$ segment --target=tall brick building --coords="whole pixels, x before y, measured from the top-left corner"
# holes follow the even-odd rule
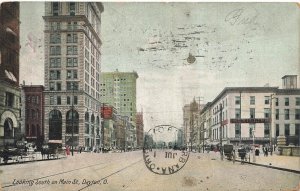
[[[20,23],[19,16],[19,2],[7,2],[5,3],[1,3],[0,10],[0,147],[3,147],[5,145],[13,145],[16,140],[21,139],[22,135],[21,134],[19,121],[20,119],[20,105],[19,72],[19,58],[20,42],[19,37],[20,31],[19,27]]]
[[[22,100],[23,98],[21,109],[22,113],[21,118],[23,119],[21,122],[21,126],[26,128],[24,129],[25,137],[28,142],[30,142],[34,143],[39,146],[41,146],[44,140],[44,128],[43,124],[44,120],[44,98],[43,94],[44,88],[42,85],[23,85],[22,87],[21,94]]]

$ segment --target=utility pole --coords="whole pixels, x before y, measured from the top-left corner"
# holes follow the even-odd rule
[[[275,94],[271,94],[270,101],[270,111],[269,122],[270,126],[269,124],[270,132],[269,131],[270,135],[270,147],[272,150],[271,154],[273,151],[273,147],[272,132],[272,100],[274,99],[273,96]]]
[[[222,111],[223,107],[222,109],[222,104],[218,105],[220,106],[220,150],[221,160],[223,160],[223,153],[222,140],[223,136],[222,138]]]
[[[242,110],[242,106],[241,103],[242,105],[241,99],[242,101],[241,96],[241,90],[240,93],[240,118],[241,120]],[[240,136],[239,145],[241,145],[242,134],[241,130],[242,128],[241,127],[241,123],[239,123],[240,132]]]
[[[72,84],[72,144],[71,148],[72,156],[74,155],[74,115],[73,117],[74,111],[74,81]]]

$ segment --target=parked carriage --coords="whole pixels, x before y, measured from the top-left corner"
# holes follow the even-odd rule
[[[0,155],[1,161],[2,161],[6,164],[9,160],[13,160],[15,162],[19,162],[23,159],[27,157],[28,157],[27,149],[26,146],[26,142],[24,141],[19,141],[16,143],[16,147],[12,147],[10,148],[6,146],[3,150],[0,151]]]
[[[43,145],[42,146],[41,152],[42,158],[43,159],[52,159],[50,158],[54,159],[57,159],[63,156],[65,156],[65,151],[60,145],[48,143],[49,144]]]
[[[224,145],[223,146],[224,155],[227,157],[228,160],[233,160],[234,163],[235,159],[235,155],[234,146],[231,144],[226,144]]]

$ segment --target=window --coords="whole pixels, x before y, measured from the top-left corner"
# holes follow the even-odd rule
[[[71,34],[67,34],[67,43],[77,43],[78,40],[77,35],[76,33],[69,33]]]
[[[59,12],[59,3],[57,2],[53,2],[52,5],[53,16],[57,16]]]
[[[296,106],[300,106],[300,97],[296,97]]]
[[[71,100],[70,96],[67,96],[67,105],[70,105],[71,104]]]
[[[70,15],[73,16],[75,15],[75,2],[71,2],[70,1],[69,6]]]
[[[255,96],[250,96],[250,105],[255,105]]]
[[[270,135],[270,127],[269,123],[264,123],[264,137],[269,137]]]
[[[78,65],[78,59],[76,58],[67,58],[67,67],[77,67]]]
[[[235,99],[235,104],[238,105],[240,104],[240,96],[236,96]]]
[[[89,82],[89,75],[86,71],[85,76],[85,80],[88,84]]]
[[[50,105],[54,105],[54,96],[50,96]]]
[[[78,90],[78,82],[67,82],[67,90]]]
[[[85,61],[85,70],[88,71],[89,71],[89,66],[90,66],[88,61]]]
[[[60,23],[58,22],[50,22],[50,27],[51,31],[55,31],[60,30]]]
[[[235,138],[240,138],[240,124],[235,124]]]
[[[59,58],[50,58],[50,68],[60,68],[61,66],[61,59]]]
[[[300,109],[295,109],[295,118],[296,120],[300,120]]]
[[[5,105],[5,106],[9,107],[13,107],[14,105],[14,94],[9,92],[6,92]]]
[[[32,114],[31,118],[34,119],[36,114],[35,115],[35,110],[32,109],[31,112],[31,116]]]
[[[300,133],[299,135],[300,131],[300,124],[295,124],[295,135],[298,136],[298,140],[300,137]]]
[[[61,96],[57,96],[57,105],[61,105]]]
[[[276,136],[279,136],[279,124],[276,124]]]
[[[59,46],[50,46],[50,55],[61,55],[61,47]]]
[[[60,71],[58,70],[51,70],[50,73],[50,80],[60,80]]]
[[[250,108],[250,118],[253,119],[255,118],[255,108]]]
[[[289,106],[289,98],[285,98],[285,106]]]
[[[277,98],[275,98],[275,106],[278,106],[279,104],[279,99]]]
[[[270,108],[264,108],[264,118],[270,118]]]
[[[254,131],[254,124],[249,124],[249,137],[252,138],[253,138],[254,134],[253,129]]]
[[[61,43],[61,37],[60,33],[53,33],[55,34],[50,34],[50,43],[53,44],[57,44]]]
[[[78,97],[76,96],[74,96],[74,105],[77,105],[78,103]]]
[[[78,51],[77,53],[77,46],[67,46],[67,55],[77,55]]]
[[[278,120],[279,120],[279,109],[276,109],[275,112],[275,119]]]
[[[284,112],[285,116],[285,120],[289,120],[289,109],[285,109]]]
[[[265,104],[270,104],[270,96],[265,96]]]
[[[67,70],[67,79],[77,79],[77,70]]]
[[[285,136],[289,136],[290,134],[290,125],[289,124],[285,124]]]

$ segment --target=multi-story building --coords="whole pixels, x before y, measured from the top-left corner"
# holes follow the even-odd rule
[[[274,135],[276,140],[275,143],[278,143],[279,139],[281,139],[283,145],[290,145],[288,144],[300,145],[300,89],[297,85],[297,75],[287,75],[282,78],[283,84],[282,89],[277,89],[272,96],[272,129],[274,129],[272,132],[272,138]]]
[[[197,137],[198,137],[197,142],[198,146],[199,144],[200,151],[201,149],[203,153],[207,144],[208,146],[211,141],[210,138],[212,133],[211,124],[210,126],[211,118],[210,106],[211,102],[209,102],[203,106],[200,112],[200,126]]]
[[[101,78],[100,91],[100,95],[102,102],[106,104],[111,105],[116,109],[118,114],[122,116],[127,116],[130,122],[135,129],[136,127],[136,112],[137,114],[136,107],[136,81],[139,75],[135,72],[120,72],[117,70],[114,72],[107,72],[101,73],[100,80]],[[134,145],[136,146],[136,142]]]
[[[19,27],[20,23],[19,16],[19,2],[5,2],[1,3],[0,10],[0,147],[3,147],[5,145],[14,145],[15,141],[22,138],[21,132],[21,128],[19,123],[20,117],[20,99],[19,76],[19,58],[20,42],[19,37],[20,31]]]
[[[101,36],[101,14],[104,9],[102,3],[98,2],[46,2],[44,19],[45,27],[44,33],[45,55],[45,89],[44,93],[45,99],[45,114],[44,118],[45,138],[46,142],[55,142],[63,145],[67,144],[69,145],[90,147],[99,146],[100,142],[99,131],[100,133],[100,93],[99,89],[101,66],[101,47],[102,43]]]
[[[21,122],[21,127],[25,127],[25,137],[28,142],[32,142],[36,144],[37,146],[41,146],[43,143],[44,139],[43,116],[44,118],[44,98],[43,94],[44,88],[42,85],[23,85],[21,91],[22,104],[21,109],[22,113],[21,118],[23,119]]]
[[[212,112],[211,117],[212,139],[214,143],[219,143],[220,136],[226,143],[241,144],[253,144],[253,136],[255,136],[255,143],[260,144],[266,144],[270,142],[270,113],[271,103],[270,99],[273,92],[274,93],[277,87],[227,87],[211,102],[211,110]],[[222,123],[222,135],[220,131],[221,121]]]
[[[136,127],[137,147],[141,148],[143,147],[144,131],[143,115],[143,112],[138,112],[136,115]]]
[[[282,90],[277,87],[227,87],[211,102],[210,107],[211,118],[210,122],[211,134],[210,136],[211,144],[216,144],[220,143],[220,137],[222,137],[223,142],[237,144],[253,144],[270,145],[279,144],[283,145],[294,144],[299,145],[300,117],[300,90],[297,86],[297,76],[293,75],[283,76],[283,86]],[[201,123],[206,122],[202,118]]]
[[[200,120],[199,122],[200,116],[200,109],[201,111],[200,105],[196,102],[195,97],[191,103],[184,106],[183,109],[183,131],[184,141],[185,145],[189,147],[190,149],[195,148],[199,145],[196,144],[197,136],[197,132],[200,127]]]

